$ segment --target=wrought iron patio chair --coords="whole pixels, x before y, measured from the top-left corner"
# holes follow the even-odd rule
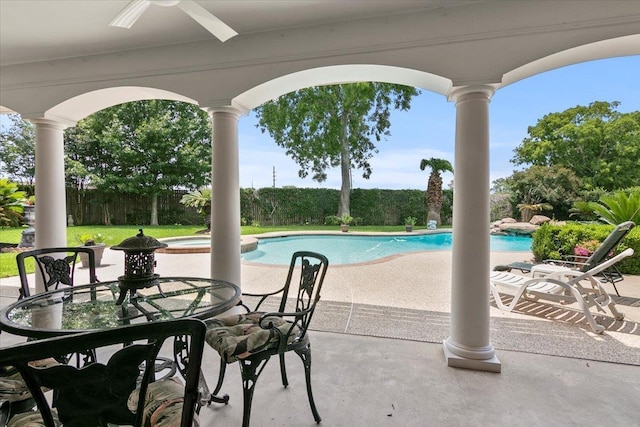
[[[196,410],[199,399],[199,379],[206,327],[202,321],[194,319],[178,319],[176,320],[130,325],[119,328],[74,334],[34,341],[0,349],[0,366],[12,366],[18,369],[37,405],[37,410],[13,414],[9,421],[10,427],[41,425],[48,427],[63,425],[67,427],[130,425],[138,427],[152,425],[191,427],[197,417]],[[42,368],[33,366],[31,362],[76,352],[84,352],[94,349],[96,353],[109,358],[106,362],[91,362],[80,368],[62,363]],[[154,362],[163,345],[172,339],[174,356],[182,376],[155,381]],[[123,347],[122,343],[132,343]]]
[[[293,253],[285,285],[281,289],[267,294],[243,294],[243,298],[258,298],[258,303],[252,311],[243,303],[248,313],[208,320],[206,342],[220,354],[221,358],[219,377],[213,395],[217,395],[222,385],[227,363],[239,362],[243,386],[243,426],[248,427],[250,422],[251,406],[254,390],[258,378],[271,356],[279,355],[282,382],[284,387],[288,386],[285,362],[285,352],[294,351],[301,359],[304,366],[307,394],[313,416],[317,424],[321,421],[313,397],[311,383],[311,354],[310,341],[307,330],[317,304],[328,265],[328,259],[321,254],[305,251]],[[258,311],[268,298],[281,295],[277,312]],[[296,297],[288,300],[290,293]],[[292,310],[287,308],[287,302],[292,306]],[[296,276],[298,283],[294,283]]]
[[[93,251],[89,248],[77,247],[61,247],[57,248],[43,248],[18,253],[16,259],[21,286],[19,290],[19,300],[31,295],[30,287],[26,270],[26,263],[27,259],[33,259],[36,267],[35,274],[42,276],[45,290],[56,289],[61,284],[73,287],[76,267],[80,253],[86,254],[89,262],[89,282],[93,283],[98,281],[95,270],[95,259]],[[35,404],[24,382],[15,368],[7,367],[4,369],[0,368],[0,400],[5,400],[10,403],[13,412],[21,412],[30,408]]]
[[[69,286],[73,286],[76,272],[76,265],[79,261],[79,254],[86,254],[89,262],[89,283],[97,283],[95,255],[92,249],[87,247],[59,247],[55,248],[46,248],[36,249],[19,253],[16,258],[21,285],[19,298],[25,298],[31,295],[25,263],[26,259],[33,259],[36,266],[36,274],[39,274],[43,279],[45,290],[50,290],[57,289],[61,284]]]

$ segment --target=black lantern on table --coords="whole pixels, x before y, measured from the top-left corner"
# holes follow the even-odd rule
[[[116,304],[121,304],[129,290],[133,296],[135,290],[158,285],[158,281],[159,275],[154,273],[154,269],[156,264],[154,256],[155,250],[169,246],[154,238],[143,234],[143,230],[139,228],[139,234],[133,237],[127,238],[118,245],[111,247],[112,250],[121,250],[125,252],[125,275],[118,277],[119,285],[121,292]]]

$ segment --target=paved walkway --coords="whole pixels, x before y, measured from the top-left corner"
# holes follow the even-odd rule
[[[314,394],[325,426],[460,426],[475,425],[525,426],[640,425],[640,362],[607,363],[606,348],[612,353],[622,352],[632,360],[640,354],[640,303],[640,277],[628,277],[617,287],[627,303],[619,308],[627,315],[626,322],[611,324],[602,336],[593,335],[578,317],[564,316],[564,320],[550,320],[559,313],[548,308],[526,307],[523,312],[509,313],[491,307],[492,340],[503,366],[501,375],[445,367],[441,338],[447,336],[450,293],[450,252],[432,252],[405,255],[389,260],[364,266],[329,266],[322,302],[336,313],[347,313],[345,323],[315,328],[334,332],[313,331],[313,378]],[[257,385],[251,426],[294,426],[315,425],[308,407],[301,364],[294,355],[288,358],[290,387],[281,388],[276,360],[272,361]],[[202,408],[202,426],[240,426],[242,406],[239,372],[231,367],[223,390],[232,396],[230,405]],[[209,276],[209,254],[178,255],[157,254],[157,272],[162,275]],[[248,292],[276,288],[284,279],[287,268],[242,263],[243,289]],[[107,250],[104,261],[106,265],[98,269],[98,276],[102,281],[116,279],[123,271],[123,253]],[[0,279],[0,303],[6,304],[15,298],[17,278]],[[493,265],[528,259],[531,255],[510,253],[493,253]],[[205,375],[214,383],[217,370],[217,355],[205,356]],[[549,356],[540,351],[541,342],[564,350],[555,353],[571,357]],[[400,316],[395,322],[405,327],[385,332],[383,327],[392,316]],[[16,338],[2,333],[0,345],[10,345]],[[379,338],[374,335],[394,336],[405,339]],[[579,350],[583,356],[575,357],[574,350]]]

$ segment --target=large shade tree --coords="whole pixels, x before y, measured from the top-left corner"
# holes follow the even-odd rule
[[[431,220],[435,220],[437,225],[441,225],[441,218],[440,213],[442,208],[443,198],[441,173],[446,171],[453,172],[453,168],[449,160],[434,158],[422,159],[420,163],[420,168],[423,172],[426,168],[431,170],[427,185],[427,206],[428,208],[427,221]]]
[[[351,169],[362,169],[364,178],[368,179],[372,172],[370,160],[377,152],[376,143],[390,135],[390,108],[407,111],[410,107],[410,100],[420,92],[412,87],[385,83],[367,82],[306,88],[282,96],[259,107],[256,112],[261,130],[268,132],[278,145],[286,149],[286,153],[299,165],[299,176],[304,179],[310,172],[314,181],[323,182],[327,177],[327,169],[340,166],[341,176],[341,190],[337,215],[350,214]]]
[[[637,164],[640,157],[640,111],[625,113],[617,111],[620,103],[596,101],[586,106],[578,106],[559,112],[547,114],[534,125],[528,128],[529,135],[515,150],[515,155],[511,162],[517,165],[531,165],[553,167],[562,167],[572,170],[582,181],[586,189],[599,188],[609,191],[630,187],[640,182],[640,169]]]
[[[210,183],[211,127],[206,113],[193,104],[163,100],[152,100],[127,103],[104,109],[80,121],[77,127],[66,133],[67,163],[67,180],[76,183],[85,183],[101,190],[106,194],[130,193],[148,196],[151,202],[150,210],[150,225],[158,225],[158,195],[178,187],[192,189]],[[108,211],[105,215],[105,223],[109,222]]]

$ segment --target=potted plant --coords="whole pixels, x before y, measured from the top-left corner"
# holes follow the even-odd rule
[[[349,228],[349,224],[353,221],[353,217],[347,214],[343,214],[340,218],[341,224],[341,228],[342,232],[348,232]]]
[[[405,228],[406,232],[412,232],[413,226],[416,224],[417,220],[415,217],[409,216],[405,218]]]
[[[100,233],[91,234],[86,232],[85,234],[77,235],[76,240],[83,246],[90,247],[94,251],[95,257],[96,267],[101,266],[101,262],[104,250],[106,247],[105,241],[108,238]],[[83,253],[79,253],[82,267],[89,267],[88,256]]]

